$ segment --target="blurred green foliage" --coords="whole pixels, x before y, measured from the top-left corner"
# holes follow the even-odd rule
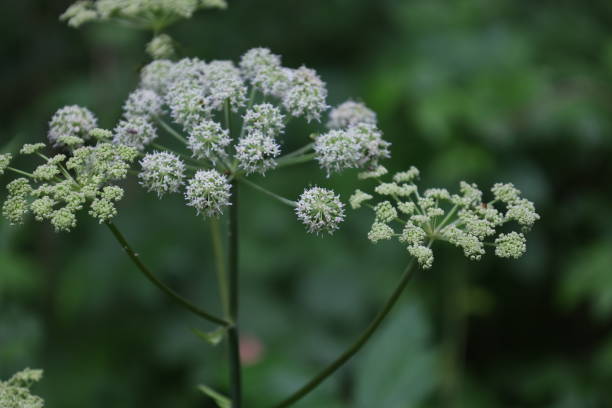
[[[585,408],[608,407],[612,398],[612,231],[610,176],[612,172],[612,3],[607,1],[443,0],[258,0],[233,0],[226,12],[199,13],[194,19],[169,30],[183,45],[183,54],[208,59],[235,59],[252,46],[268,46],[290,66],[305,64],[318,70],[330,87],[330,104],[358,97],[379,113],[380,123],[394,150],[388,167],[396,171],[413,164],[421,168],[425,184],[452,187],[463,178],[488,188],[494,181],[512,181],[536,204],[543,218],[530,235],[527,257],[515,262],[487,258],[478,264],[464,260],[458,250],[441,248],[433,270],[418,275],[395,312],[364,352],[296,407],[522,407]],[[0,220],[0,379],[26,366],[45,368],[46,378],[35,390],[53,407],[213,407],[195,387],[201,383],[225,391],[224,349],[204,343],[190,329],[210,329],[178,308],[140,277],[105,229],[84,218],[76,233],[58,235],[36,222],[17,229]],[[364,213],[351,212],[343,230],[329,239],[307,236],[290,211],[247,189],[242,214],[242,319],[245,333],[263,344],[261,360],[244,368],[248,406],[265,407],[290,393],[342,350],[368,322],[397,279],[408,254],[393,243],[372,246],[365,239],[369,221]],[[56,20],[71,1],[23,0],[2,8],[0,49],[0,151],[14,150],[18,143],[42,140],[52,113],[65,104],[82,104],[93,110],[106,128],[114,126],[123,100],[137,84],[139,68],[145,63],[146,34],[113,26],[93,25],[74,31]],[[175,288],[211,310],[217,308],[208,226],[196,220],[178,197],[161,201],[143,193],[132,179],[117,221],[144,259]],[[355,186],[354,172],[328,180],[313,165],[270,174],[262,183],[287,197],[296,197],[305,183],[316,183],[337,188],[345,199]],[[287,150],[300,146],[306,124],[293,125]]]

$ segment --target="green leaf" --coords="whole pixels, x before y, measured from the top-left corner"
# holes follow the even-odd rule
[[[217,392],[211,388],[205,385],[199,385],[198,388],[200,391],[207,395],[214,400],[219,408],[231,408],[231,403],[230,399],[223,395]]]
[[[395,310],[390,319],[381,327],[381,331],[374,336],[357,361],[356,384],[356,408],[376,407],[395,408],[417,407],[422,405],[435,389],[438,383],[437,357],[434,348],[430,345],[431,328],[423,309],[415,301]]]
[[[193,328],[191,329],[196,335],[204,340],[210,344],[214,346],[218,345],[221,342],[225,335],[226,330],[224,327],[220,327],[210,332],[206,332]]]

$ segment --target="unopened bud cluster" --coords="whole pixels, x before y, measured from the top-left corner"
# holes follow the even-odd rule
[[[42,398],[31,394],[30,388],[35,383],[41,380],[43,373],[41,370],[26,369],[15,374],[8,381],[0,381],[0,407],[7,408],[44,408],[44,402]]]
[[[381,177],[387,173],[386,169],[381,167],[361,174],[359,178],[366,179],[373,178],[379,181],[374,190],[375,196],[358,190],[351,196],[350,201],[352,208],[356,209],[366,205],[373,209],[375,216],[368,238],[374,243],[395,238],[407,247],[408,251],[424,269],[430,268],[434,260],[432,245],[435,241],[444,241],[462,249],[466,257],[472,260],[481,260],[487,246],[492,246],[496,255],[503,258],[519,258],[526,250],[526,240],[524,235],[540,217],[536,212],[533,203],[522,197],[520,191],[511,184],[496,183],[491,190],[492,198],[489,202],[482,201],[483,193],[475,184],[460,182],[459,194],[452,194],[445,189],[433,188],[420,192],[416,184],[420,172],[414,167],[402,172],[395,173],[389,182],[381,181]],[[506,228],[518,225],[519,231],[499,232],[502,227]]]
[[[117,213],[115,205],[123,196],[123,189],[115,184],[125,178],[132,162],[136,159],[137,150],[132,147],[121,144],[110,143],[111,131],[93,128],[98,121],[88,109],[76,106],[69,106],[59,110],[52,118],[48,135],[50,146],[64,151],[48,157],[41,152],[46,146],[42,143],[24,145],[19,153],[26,155],[36,155],[44,161],[30,173],[20,172],[24,177],[16,178],[7,185],[8,195],[2,206],[2,215],[12,224],[21,224],[26,214],[32,214],[37,221],[49,221],[57,231],[70,231],[77,225],[76,213],[88,206],[88,213],[102,223],[110,221]],[[9,156],[4,154],[0,158],[0,176],[7,167]],[[97,140],[96,145],[85,145],[86,141]]]

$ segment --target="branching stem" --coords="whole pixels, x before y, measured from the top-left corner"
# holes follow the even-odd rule
[[[152,283],[169,296],[176,302],[193,313],[211,322],[230,328],[233,326],[230,322],[215,316],[197,307],[170,288],[158,279],[144,264],[140,259],[138,255],[130,246],[123,235],[113,223],[106,223],[115,238],[137,267]]]

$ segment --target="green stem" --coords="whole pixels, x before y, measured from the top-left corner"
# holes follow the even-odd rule
[[[302,147],[287,154],[279,158],[279,161],[297,156],[298,156],[311,150],[315,144],[311,142]]]
[[[146,267],[140,259],[138,254],[132,249],[121,232],[117,228],[113,223],[108,223],[106,224],[113,234],[115,238],[137,267],[152,283],[169,296],[179,304],[193,313],[205,319],[226,327],[232,327],[231,323],[225,320],[215,316],[199,308],[188,301],[162,282]]]
[[[17,169],[9,166],[10,167],[6,167],[6,170],[9,170],[21,175],[31,178],[34,178],[33,174]]]
[[[238,208],[239,198],[238,183],[235,179],[231,181],[232,187],[232,194],[229,218],[228,238],[229,242],[228,246],[229,284],[229,316],[233,324],[228,330],[228,345],[230,372],[230,394],[232,402],[232,408],[240,408],[242,400],[241,385],[241,371],[239,342],[238,313],[239,304],[238,299],[239,295],[238,278]]]
[[[249,98],[246,110],[247,111],[251,109],[254,103],[257,91],[255,87],[253,86],[250,91]],[[239,138],[243,137],[246,130],[246,127],[244,126],[244,122],[243,122],[240,133],[240,137]]]
[[[292,405],[314,389],[328,377],[338,369],[362,348],[375,332],[394,306],[413,275],[415,262],[413,257],[405,269],[399,283],[382,309],[368,327],[352,345],[331,364],[323,370],[314,378],[286,399],[274,406],[274,408],[283,408]]]
[[[156,119],[160,126],[164,128],[168,133],[183,143],[187,143],[187,141],[185,137],[184,137],[180,134],[162,119],[158,117]]]
[[[229,317],[229,297],[227,283],[227,274],[222,243],[220,224],[218,219],[214,217],[210,218],[211,235],[216,266],[217,276],[221,301],[225,317]]]
[[[311,161],[316,157],[315,153],[310,153],[312,154],[307,154],[300,156],[280,159],[278,160],[276,168],[280,168],[297,164],[299,164]]]
[[[274,193],[262,187],[257,184],[250,181],[245,178],[242,178],[241,181],[253,188],[279,201],[283,203],[292,207],[296,207],[297,203],[293,201],[285,198]]]

